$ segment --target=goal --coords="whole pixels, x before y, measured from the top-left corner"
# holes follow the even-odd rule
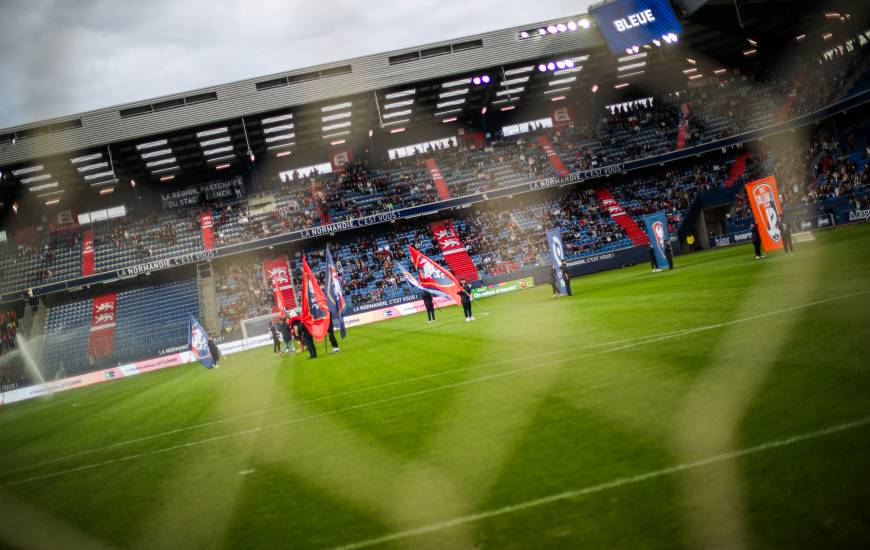
[[[243,338],[243,349],[247,350],[253,348],[272,344],[271,333],[269,327],[274,320],[280,319],[280,313],[274,313],[272,314],[245,319],[240,321]],[[291,317],[300,314],[298,309],[287,310]]]

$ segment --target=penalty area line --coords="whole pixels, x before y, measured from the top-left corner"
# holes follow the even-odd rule
[[[567,491],[491,510],[459,517],[441,522],[402,531],[337,547],[333,550],[350,550],[369,547],[404,539],[433,533],[454,527],[542,506],[606,491],[719,463],[734,460],[742,457],[792,445],[805,441],[817,439],[870,425],[870,416],[822,429],[792,436],[787,438],[767,442],[762,444],[712,456],[699,460],[681,464],[628,477],[619,478],[596,485]]]

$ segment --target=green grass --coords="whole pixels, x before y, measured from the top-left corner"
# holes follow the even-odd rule
[[[573,297],[555,300],[546,286],[477,302],[478,322],[462,323],[460,308],[441,309],[433,326],[417,315],[352,329],[339,354],[316,359],[274,356],[267,347],[228,357],[219,371],[188,365],[0,408],[0,546],[37,547],[228,548],[328,548],[389,537],[377,547],[450,548],[664,548],[697,547],[857,548],[870,546],[870,422],[823,434],[815,432],[870,418],[870,229],[870,225],[818,233],[816,242],[797,244],[797,254],[756,261],[746,246],[680,257],[675,270],[652,275],[644,265],[576,279]]]

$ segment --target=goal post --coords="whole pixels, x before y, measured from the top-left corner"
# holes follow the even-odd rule
[[[247,350],[253,348],[271,344],[272,340],[270,330],[270,324],[281,317],[280,313],[275,313],[266,315],[240,320],[243,339],[243,349]],[[287,310],[290,316],[298,315],[299,311],[298,309]]]

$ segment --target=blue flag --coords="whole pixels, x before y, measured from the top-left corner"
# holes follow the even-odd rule
[[[666,255],[665,248],[670,239],[668,229],[667,218],[664,211],[660,211],[655,213],[644,216],[643,220],[655,257],[657,269],[664,269],[668,268],[668,263]]]
[[[411,286],[423,291],[428,292],[435,296],[441,296],[451,298],[449,294],[430,288],[424,287],[414,275],[410,273],[402,262],[395,262],[395,266],[403,277]]]
[[[193,354],[195,360],[200,361],[205,367],[209,369],[213,367],[213,362],[208,343],[208,334],[193,316],[190,316],[189,323],[189,333],[188,346]]]
[[[346,333],[345,323],[343,316],[346,305],[345,298],[339,274],[333,260],[331,253],[327,246],[326,253],[326,295],[328,306],[332,316],[333,322],[337,322],[341,337],[345,339]]]
[[[563,296],[567,294],[567,289],[561,271],[561,265],[564,258],[564,245],[561,234],[560,228],[554,228],[547,231],[547,239],[549,254],[555,273],[557,286],[559,293]]]

